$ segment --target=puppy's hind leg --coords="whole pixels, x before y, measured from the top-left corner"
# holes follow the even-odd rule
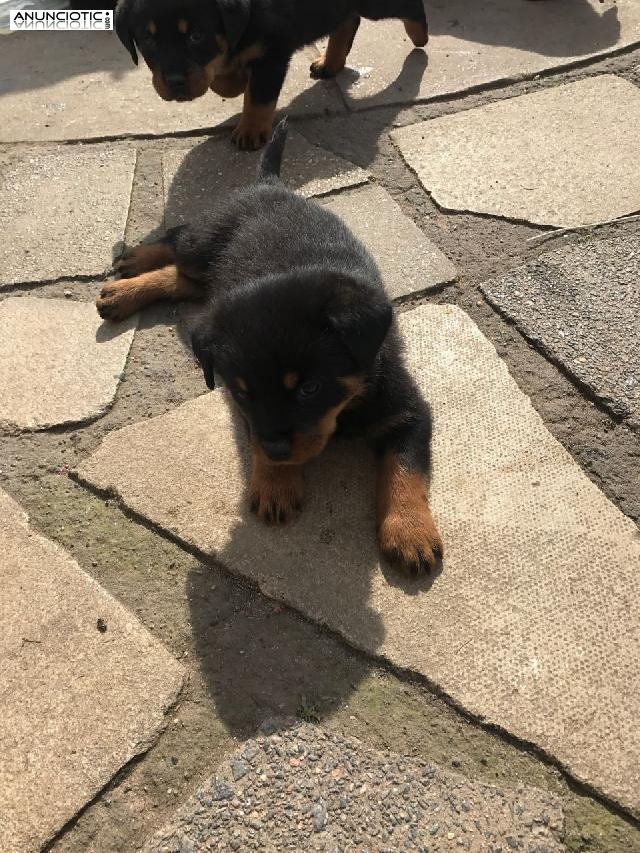
[[[428,28],[423,0],[361,0],[360,5],[361,14],[365,17],[372,20],[393,19],[402,19],[405,29],[411,40],[416,47],[424,47],[428,41]]]
[[[360,23],[360,16],[352,15],[342,24],[330,34],[327,47],[325,53],[310,65],[310,76],[317,79],[325,79],[332,78],[341,71],[344,67]]]
[[[124,278],[110,282],[103,287],[96,302],[97,311],[101,317],[113,321],[120,321],[130,316],[144,307],[158,300],[167,298],[177,300],[203,295],[201,287],[178,271],[177,266],[173,264],[159,269],[153,269],[131,278]]]
[[[122,277],[130,278],[155,269],[159,269],[175,262],[175,252],[169,243],[164,240],[152,243],[142,243],[126,251],[122,257],[115,265],[115,269]]]

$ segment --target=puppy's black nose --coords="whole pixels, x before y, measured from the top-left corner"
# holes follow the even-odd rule
[[[177,73],[167,74],[165,78],[167,86],[174,95],[182,95],[186,94],[186,83],[187,83],[185,75]]]
[[[267,440],[262,440],[261,444],[267,456],[274,461],[284,461],[291,455],[292,445],[291,439],[286,437],[281,437]]]

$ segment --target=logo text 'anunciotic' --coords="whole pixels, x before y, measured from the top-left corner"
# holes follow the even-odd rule
[[[93,30],[113,30],[113,10],[10,10],[10,31],[35,30],[41,31],[74,30],[82,31]]]

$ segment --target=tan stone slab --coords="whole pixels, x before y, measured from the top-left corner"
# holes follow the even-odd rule
[[[80,569],[68,553],[30,528],[27,517],[7,494],[0,491],[0,539],[2,554],[0,577],[0,849],[14,853],[37,851],[84,806],[128,760],[149,748],[164,725],[166,711],[175,701],[183,680],[183,669],[134,617]]]
[[[92,303],[28,297],[11,297],[0,302],[0,420],[23,428],[38,429],[95,418],[106,411],[113,401],[133,338],[138,316],[116,326],[102,323]]]
[[[430,290],[452,281],[456,278],[456,268],[448,259],[422,232],[415,223],[404,214],[399,206],[384,189],[378,186],[368,186],[357,190],[333,196],[321,203],[344,220],[352,231],[367,247],[379,266],[387,290],[392,298],[399,298]]]
[[[300,519],[288,529],[267,529],[250,515],[243,498],[247,458],[243,429],[238,429],[238,448],[222,391],[206,394],[161,417],[111,433],[80,469],[82,479],[119,494],[126,505],[200,551],[214,555],[233,571],[253,579],[267,595],[282,600],[345,637],[351,644],[425,676],[471,713],[546,751],[577,777],[630,810],[640,814],[640,670],[640,627],[638,623],[640,544],[637,528],[598,490],[549,432],[494,350],[466,314],[453,306],[423,306],[400,316],[411,371],[433,407],[435,420],[433,506],[446,549],[443,572],[431,582],[407,584],[379,562],[374,542],[373,459],[358,442],[335,443],[307,470],[308,502]]]
[[[233,190],[252,183],[255,178],[261,152],[239,152],[227,139],[217,138],[204,141],[187,150],[171,150],[163,155],[163,169],[166,207],[165,218],[168,226],[187,221],[192,221],[204,210],[210,209],[213,204],[224,198]],[[306,196],[322,195],[336,189],[365,183],[369,177],[367,172],[351,163],[307,141],[300,133],[289,131],[282,167],[282,180]]]
[[[631,83],[612,75],[602,75],[492,104],[408,127],[391,134],[408,164],[439,205],[448,210],[472,211],[542,224],[569,227],[609,220],[640,210],[640,171],[637,164],[637,141],[640,122],[640,90]]]
[[[348,59],[348,68],[337,78],[351,108],[362,109],[377,105],[427,100],[466,91],[492,83],[529,77],[544,70],[557,69],[594,56],[610,53],[640,42],[640,4],[635,0],[563,0],[559,2],[518,2],[510,0],[436,0],[427,4],[430,38],[426,51],[414,50],[400,22],[363,22]]]
[[[14,34],[3,39],[0,63],[0,142],[84,139],[145,134],[153,135],[215,126],[227,121],[241,112],[242,99],[223,100],[212,93],[187,104],[168,103],[161,100],[152,88],[150,71],[142,62],[137,69],[113,32],[27,32]],[[327,111],[341,111],[345,108],[335,82],[314,81],[309,78],[309,66],[316,53],[311,48],[294,56],[279,102],[280,107],[295,115],[321,114]]]
[[[225,760],[165,828],[156,834],[143,849],[144,853],[208,853],[213,850],[318,851],[388,851],[395,850],[482,853],[513,850],[530,853],[560,853],[566,849],[562,842],[564,818],[559,798],[523,785],[516,790],[506,790],[478,781],[472,781],[422,760],[370,749],[355,738],[347,738],[319,726],[299,725],[250,740]],[[271,731],[270,722],[262,728]]]
[[[110,265],[113,246],[123,239],[127,218],[136,154],[132,147],[99,147],[87,151],[74,148],[26,158],[0,171],[0,232],[4,235],[0,252],[0,291],[5,284],[50,280],[67,276],[104,274]]]

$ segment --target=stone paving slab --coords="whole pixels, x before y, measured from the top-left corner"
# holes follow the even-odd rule
[[[219,125],[237,115],[242,109],[242,98],[224,100],[211,93],[187,104],[168,103],[161,100],[151,85],[151,73],[141,60],[137,69],[113,32],[27,32],[13,34],[2,39],[2,73],[0,81],[0,142],[90,139],[131,135],[157,135]],[[311,115],[345,110],[336,82],[312,81],[309,75],[309,65],[317,54],[310,48],[294,56],[278,105],[293,115]]]
[[[640,90],[631,83],[612,75],[604,75],[497,102],[394,131],[391,135],[408,164],[439,205],[447,210],[476,212],[542,224],[571,227],[613,219],[640,210],[640,172],[637,167],[637,129],[640,124]]]
[[[128,212],[136,155],[134,148],[123,147],[113,148],[100,146],[89,151],[74,148],[26,158],[0,170],[0,230],[3,236],[0,252],[0,290],[7,284],[42,281],[79,275],[103,275],[110,265],[111,249],[123,238]],[[23,123],[28,112],[24,108],[20,113]]]
[[[97,314],[94,304],[67,300],[26,297],[10,297],[0,302],[0,420],[23,428],[42,429],[56,425],[85,421],[102,415],[113,402],[133,338],[137,316],[117,326],[103,323]]]
[[[218,199],[224,199],[231,191],[254,182],[261,152],[240,152],[227,139],[215,137],[186,150],[173,150],[163,154],[163,172],[166,210],[165,217],[167,226],[195,219]],[[300,133],[289,131],[282,167],[282,180],[305,196],[322,195],[337,189],[365,183],[369,178],[366,171],[320,147],[309,143]]]
[[[524,78],[546,70],[562,68],[591,56],[606,54],[640,42],[640,4],[635,0],[563,0],[559,2],[516,2],[508,0],[434,0],[427,4],[430,38],[426,51],[414,49],[400,22],[363,22],[357,35],[345,71],[337,78],[351,108],[356,110],[384,104],[407,103],[461,93],[487,84]]]
[[[224,762],[166,827],[143,848],[146,853],[170,853],[257,849],[272,851],[295,850],[332,851],[355,850],[421,850],[438,851],[465,850],[474,853],[501,850],[558,853],[566,848],[561,842],[564,820],[559,800],[533,788],[506,790],[481,782],[475,782],[418,759],[406,758],[387,751],[374,751],[356,740],[316,726],[301,725],[249,740]]]
[[[567,372],[585,386],[616,415],[629,417],[640,426],[640,238],[639,234],[621,233],[610,239],[586,241],[549,252],[497,279],[484,284],[481,288],[491,304],[513,320],[521,331],[561,364]]]
[[[244,499],[248,459],[243,429],[235,431],[222,391],[206,394],[165,415],[111,433],[79,470],[81,480],[116,493],[127,506],[193,548],[212,555],[232,571],[255,581],[266,595],[285,602],[342,635],[352,645],[426,677],[468,711],[551,754],[576,777],[640,815],[640,670],[640,629],[636,615],[639,592],[640,539],[636,526],[608,501],[549,432],[488,341],[463,311],[447,306],[421,306],[400,316],[410,369],[434,409],[435,424],[432,504],[446,550],[443,573],[431,581],[407,583],[379,561],[375,545],[373,459],[359,442],[335,442],[307,469],[307,506],[296,524],[284,529],[267,529],[251,516]]]
[[[163,727],[167,710],[175,701],[182,684],[183,668],[123,607],[82,571],[68,553],[30,528],[25,514],[7,494],[0,491],[0,544],[2,552],[0,575],[0,834],[0,849],[14,853],[37,851],[102,788],[124,764],[149,747]]]
[[[431,290],[456,279],[457,271],[455,267],[433,242],[428,239],[413,221],[404,214],[399,206],[384,189],[378,186],[369,186],[328,198],[321,203],[343,219],[352,231],[369,249],[381,270],[386,288],[392,298],[399,298]]]

